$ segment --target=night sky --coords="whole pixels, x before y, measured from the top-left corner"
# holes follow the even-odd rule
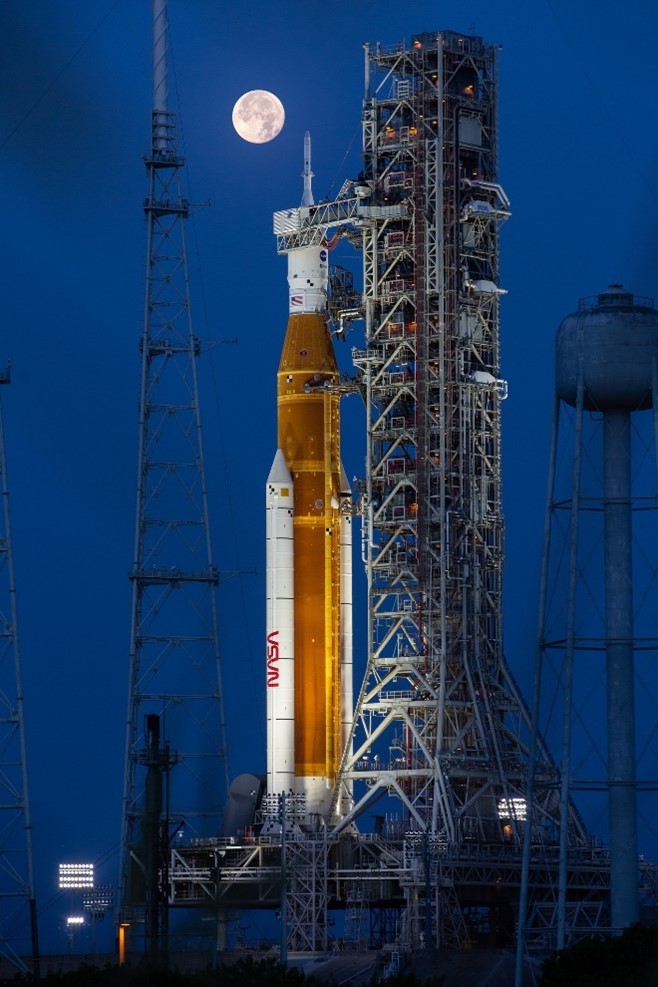
[[[514,210],[501,235],[502,372],[511,390],[503,414],[504,502],[507,530],[505,605],[507,657],[528,699],[531,687],[553,385],[553,344],[556,327],[582,296],[594,295],[615,280],[640,295],[658,296],[656,171],[658,152],[658,7],[648,0],[620,5],[612,0],[474,0],[470,3],[385,0],[287,0],[223,5],[214,0],[170,0],[172,107],[180,112],[190,200],[198,205],[187,229],[196,335],[213,342],[200,366],[201,402],[215,560],[225,573],[219,598],[231,775],[264,769],[264,485],[276,447],[275,375],[287,317],[286,260],[276,256],[271,213],[300,204],[303,134],[312,131],[315,199],[335,196],[344,180],[360,171],[363,41],[394,43],[416,32],[451,28],[499,44],[499,175]],[[116,884],[126,698],[137,453],[137,416],[146,242],[142,205],[150,122],[150,2],[144,0],[0,0],[0,166],[3,180],[0,367],[12,362],[12,384],[2,392],[11,500],[41,940],[46,953],[67,948],[61,924],[70,906],[56,892],[58,862],[95,860],[98,881]],[[230,125],[233,103],[244,91],[271,89],[286,106],[286,125],[278,139],[261,147],[241,141]],[[359,398],[344,403],[343,458],[349,478],[362,475],[365,443]],[[335,260],[359,270],[360,257],[345,246]],[[358,330],[337,351],[346,370]],[[647,829],[646,855],[658,854],[656,825]],[[365,656],[364,617],[359,618],[355,654]],[[107,918],[98,945],[110,949],[113,928]],[[358,571],[354,598],[364,604],[362,572]]]

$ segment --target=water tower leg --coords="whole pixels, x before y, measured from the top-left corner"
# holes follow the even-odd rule
[[[632,557],[630,412],[612,409],[604,414],[604,506],[607,698],[607,711],[611,905],[611,925],[619,930],[639,920],[636,786],[635,781],[635,734]]]

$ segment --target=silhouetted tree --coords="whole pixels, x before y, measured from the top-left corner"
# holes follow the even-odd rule
[[[638,924],[630,927],[620,936],[604,940],[585,940],[559,953],[555,953],[542,964],[539,987],[619,987],[623,984],[632,987],[655,987],[658,983],[658,929],[645,927]]]
[[[244,957],[215,969],[184,973],[174,970],[167,970],[147,962],[131,966],[108,966],[100,968],[83,964],[75,971],[47,973],[39,982],[48,987],[326,987],[334,981],[324,981],[315,976],[305,974],[298,968],[284,967],[273,959],[256,959]],[[426,979],[407,972],[402,972],[385,981],[387,987],[444,987],[443,976]],[[11,980],[0,980],[1,985],[28,984],[28,980],[20,975]],[[372,987],[382,981],[372,980]]]

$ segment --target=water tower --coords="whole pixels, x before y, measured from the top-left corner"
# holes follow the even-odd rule
[[[586,791],[576,801],[606,799],[610,858],[610,927],[617,932],[640,918],[637,792],[649,785],[639,777],[636,753],[636,674],[638,663],[655,656],[657,641],[655,624],[656,578],[649,556],[654,555],[658,516],[656,500],[656,460],[658,412],[658,314],[650,299],[637,298],[616,283],[594,298],[580,300],[578,310],[565,318],[558,329],[556,345],[556,393],[541,590],[538,675],[542,681],[543,708],[560,706],[562,850],[560,892],[564,897],[568,881],[566,819],[573,791]],[[548,667],[555,671],[554,692],[546,688]],[[605,816],[597,821],[605,832]],[[645,753],[650,744],[637,744]]]

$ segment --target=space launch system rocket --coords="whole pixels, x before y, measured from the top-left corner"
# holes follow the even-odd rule
[[[329,328],[327,307],[328,249],[325,244],[288,250],[289,317],[277,376],[278,447],[266,485],[267,572],[266,669],[267,707],[267,794],[290,792],[305,796],[307,814],[328,817],[341,757],[350,732],[352,712],[352,675],[351,494],[340,458],[339,373]],[[313,206],[310,137],[305,135],[302,211]]]

